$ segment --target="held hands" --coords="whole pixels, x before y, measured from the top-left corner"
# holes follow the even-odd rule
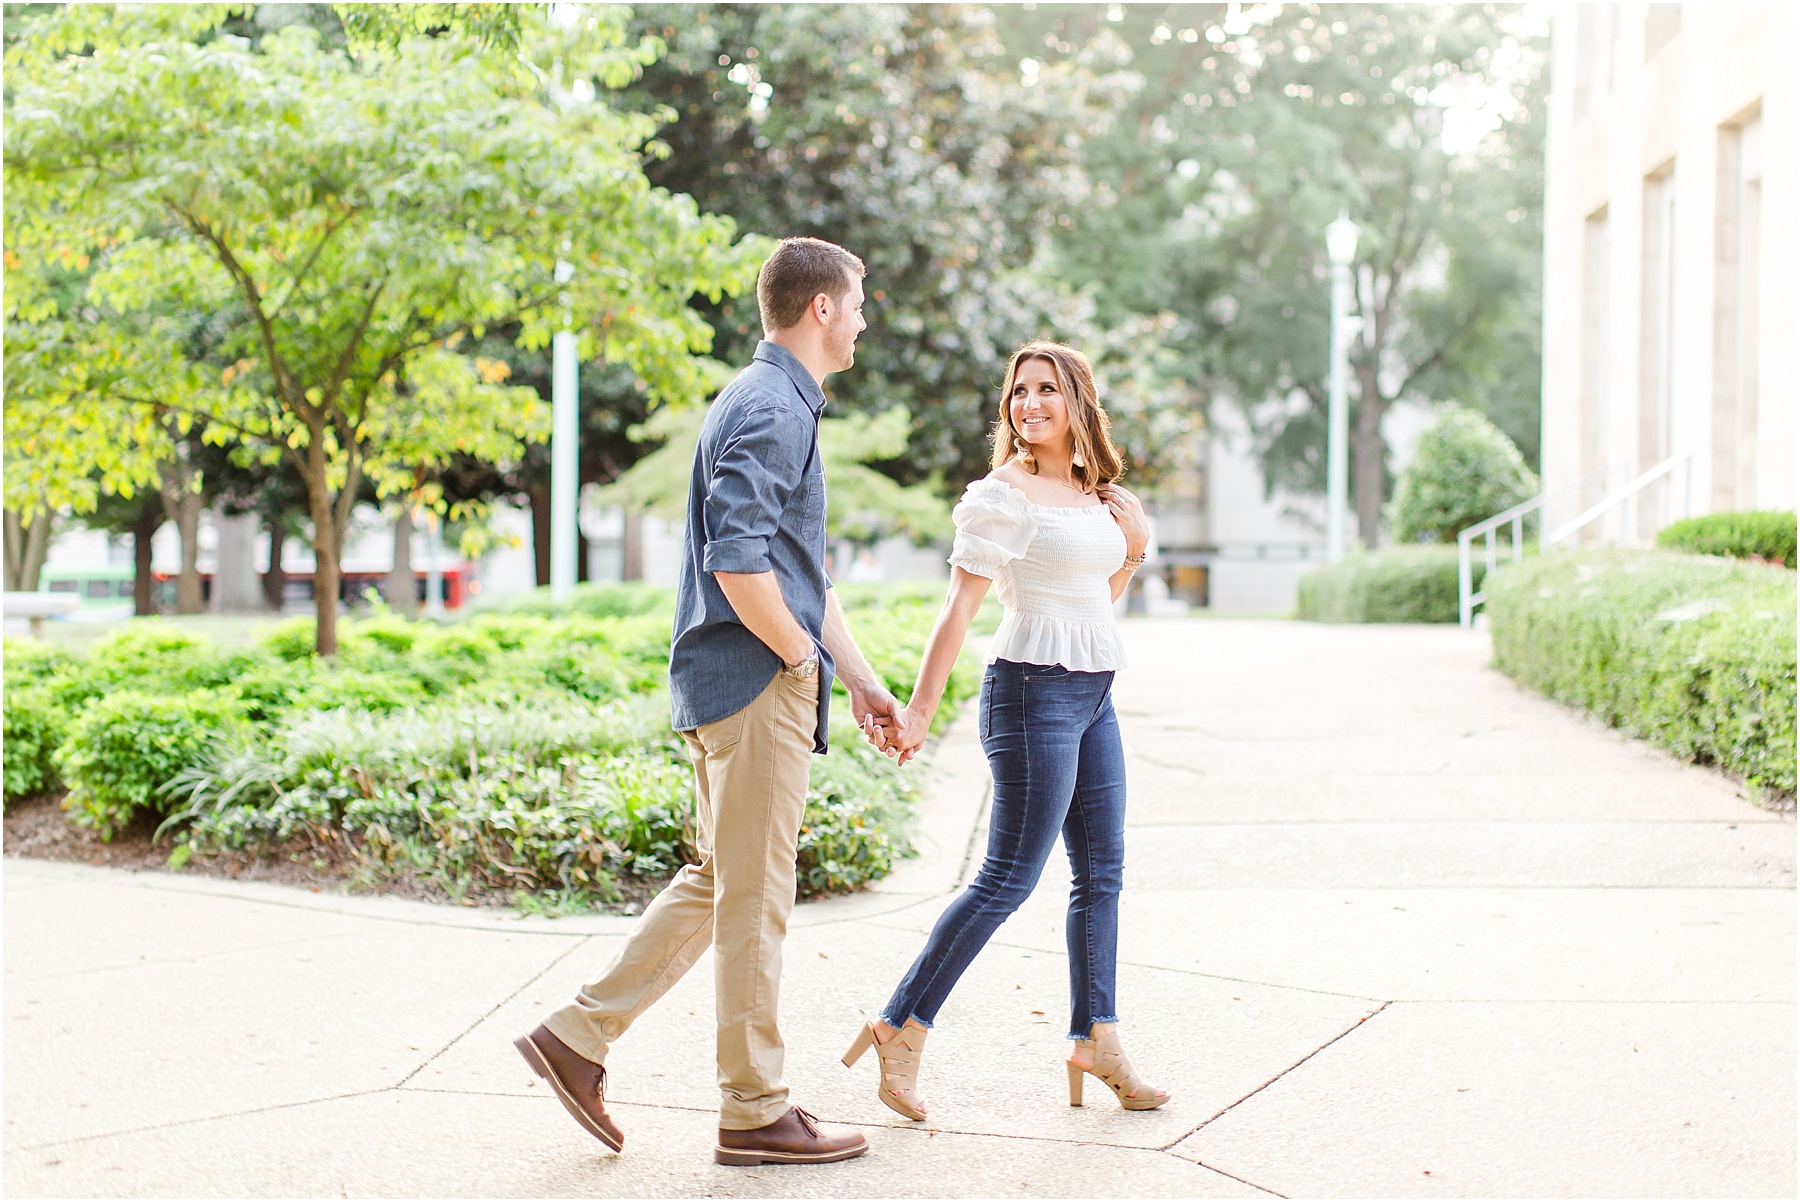
[[[1150,538],[1150,525],[1142,503],[1132,492],[1114,482],[1100,485],[1098,491],[1100,498],[1110,511],[1126,540],[1128,557],[1138,558],[1144,554]]]
[[[898,755],[898,750],[892,743],[900,731],[904,714],[896,699],[880,684],[872,684],[864,687],[849,689],[853,717],[865,735],[876,748],[891,756]]]
[[[910,760],[922,745],[930,727],[931,715],[909,707],[903,709],[886,689],[876,686],[865,690],[854,690],[851,694],[853,716],[872,745],[902,765]]]

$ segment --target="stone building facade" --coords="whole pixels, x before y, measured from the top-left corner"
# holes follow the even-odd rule
[[[1555,17],[1547,157],[1543,472],[1552,529],[1610,491],[1665,461],[1679,462],[1636,502],[1585,529],[1584,542],[1640,542],[1683,513],[1794,508],[1796,499],[1796,398],[1800,391],[1800,179],[1800,6],[1785,4],[1563,4]]]

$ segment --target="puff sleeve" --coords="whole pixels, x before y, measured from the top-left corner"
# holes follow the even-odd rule
[[[1000,481],[982,480],[970,483],[952,514],[956,532],[949,564],[993,580],[1005,564],[1023,556],[1037,532],[1037,523],[1022,492]]]

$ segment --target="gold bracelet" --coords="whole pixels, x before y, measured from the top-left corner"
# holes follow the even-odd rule
[[[1134,571],[1142,567],[1148,557],[1142,555],[1134,557],[1128,555],[1124,560],[1124,566],[1129,569]]]

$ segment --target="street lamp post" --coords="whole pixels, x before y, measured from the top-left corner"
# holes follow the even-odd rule
[[[1348,469],[1347,359],[1349,339],[1353,333],[1349,312],[1352,288],[1350,271],[1360,230],[1342,211],[1325,231],[1332,278],[1328,401],[1327,484],[1327,562],[1337,562],[1346,552]]]
[[[551,591],[554,601],[567,599],[577,579],[579,487],[578,445],[579,432],[577,336],[566,327],[553,336],[553,414],[551,504]],[[558,262],[554,273],[557,283],[567,283],[573,276],[573,266],[567,262]]]

